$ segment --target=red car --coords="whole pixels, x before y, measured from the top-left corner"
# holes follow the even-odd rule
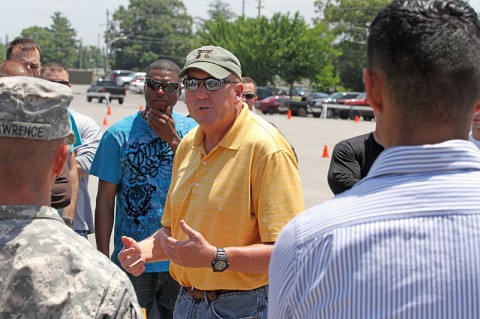
[[[340,110],[340,118],[345,119],[349,118],[353,120],[358,116],[358,117],[362,116],[365,121],[371,121],[374,117],[373,110],[366,110],[353,109],[349,110]],[[347,105],[365,107],[370,107],[368,102],[366,93],[363,93],[356,97],[357,98],[349,99],[338,100],[337,103]]]
[[[284,114],[288,112],[289,108],[290,97],[285,95],[277,95],[275,96],[271,96],[267,97],[262,100],[256,102],[255,107],[259,110],[264,114],[273,114],[277,113]]]

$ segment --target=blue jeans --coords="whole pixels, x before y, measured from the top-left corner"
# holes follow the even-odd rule
[[[256,318],[260,319],[267,318],[268,306],[268,285],[256,289],[245,291],[238,291],[222,294],[214,301],[193,299],[183,288],[180,291],[176,304],[174,314],[174,319],[191,319],[195,318],[200,319],[252,319]]]
[[[168,271],[167,272],[153,273],[144,273],[137,277],[128,274],[129,277],[134,287],[140,306],[147,310],[147,319],[169,319],[173,318],[173,312],[176,299],[180,290],[180,286],[171,276]]]

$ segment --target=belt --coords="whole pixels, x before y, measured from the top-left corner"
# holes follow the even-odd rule
[[[196,300],[205,300],[205,296],[209,301],[213,301],[217,300],[220,295],[227,293],[235,292],[239,292],[241,290],[214,290],[208,291],[202,290],[192,287],[183,287],[184,291],[192,298]]]

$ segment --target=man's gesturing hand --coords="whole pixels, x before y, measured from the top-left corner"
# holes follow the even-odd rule
[[[142,255],[142,251],[140,246],[135,240],[131,238],[126,236],[122,236],[122,241],[124,246],[118,255],[118,258],[121,265],[127,272],[135,276],[141,275],[145,270],[145,259]]]
[[[201,233],[196,231],[186,224],[185,220],[180,220],[180,229],[190,238],[185,241],[179,241],[165,233],[161,238],[161,243],[165,253],[170,260],[175,263],[182,266],[192,268],[207,268],[211,267],[211,263],[216,255],[216,248],[208,243]]]

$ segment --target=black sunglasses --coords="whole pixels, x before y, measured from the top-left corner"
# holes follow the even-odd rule
[[[214,91],[222,89],[225,85],[225,83],[239,83],[228,79],[209,78],[205,79],[185,78],[183,82],[186,89],[190,91],[196,91],[199,87],[201,82],[202,83],[203,82],[205,88],[209,91]]]
[[[175,91],[179,88],[180,84],[181,83],[173,82],[163,82],[155,80],[150,78],[146,78],[145,80],[145,84],[150,88],[153,90],[157,91],[160,87],[166,92],[171,92]]]
[[[70,85],[71,85],[69,81],[59,80],[48,80],[55,83],[56,83],[65,85],[70,87]]]
[[[250,93],[245,93],[244,92],[243,97],[247,99],[252,99],[256,97],[256,94]]]

